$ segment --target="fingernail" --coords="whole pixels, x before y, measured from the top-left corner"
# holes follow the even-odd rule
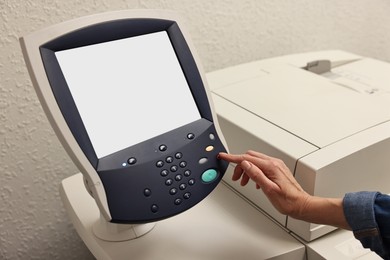
[[[218,154],[217,157],[218,161],[220,158],[220,154]]]

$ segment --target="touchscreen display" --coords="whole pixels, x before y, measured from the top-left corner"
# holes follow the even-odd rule
[[[71,49],[55,52],[56,57],[98,158],[100,158],[179,127],[197,120],[201,117],[172,45],[166,31],[154,33]]]

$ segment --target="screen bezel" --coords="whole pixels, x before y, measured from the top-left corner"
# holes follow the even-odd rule
[[[176,21],[157,19],[137,18],[135,19],[126,19],[101,23],[86,27],[69,33],[40,46],[40,51],[45,70],[51,87],[57,103],[66,122],[81,149],[88,159],[92,166],[96,169],[98,164],[98,159],[81,118],[55,55],[55,52],[63,50],[132,37],[138,36],[161,31],[166,31],[171,42],[201,116],[209,121],[213,121],[211,112],[202,79],[194,59],[182,33]]]

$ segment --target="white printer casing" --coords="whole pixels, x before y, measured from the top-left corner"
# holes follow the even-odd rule
[[[390,193],[390,64],[376,60],[341,51],[334,50],[290,55],[243,64],[212,72],[207,75],[220,125],[231,153],[243,153],[250,149],[258,151],[283,160],[306,191],[312,195],[328,197],[343,197],[345,193],[363,190],[372,190]],[[225,182],[282,225],[306,241],[310,241],[336,229],[332,227],[300,221],[283,215],[276,211],[261,191],[256,190],[252,185],[241,187],[239,183],[231,181],[232,165],[225,177]]]

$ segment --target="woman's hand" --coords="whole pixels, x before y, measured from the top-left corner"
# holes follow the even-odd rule
[[[255,151],[249,151],[244,154],[236,155],[222,153],[218,154],[220,159],[236,164],[232,178],[235,182],[241,179],[240,183],[244,186],[251,180],[256,183],[256,187],[261,189],[276,209],[281,213],[292,217],[298,219],[314,223],[330,225],[346,229],[350,229],[344,215],[342,200],[341,198],[324,198],[312,196],[303,190],[283,161]]]
[[[219,158],[236,164],[232,179],[236,181],[241,179],[241,185],[246,186],[250,179],[256,183],[256,188],[261,188],[267,197],[278,211],[284,214],[296,217],[300,215],[302,210],[310,197],[310,195],[305,192],[295,179],[290,171],[282,160],[268,156],[259,152],[249,151],[247,153],[239,155],[235,155],[223,153],[219,153]]]

